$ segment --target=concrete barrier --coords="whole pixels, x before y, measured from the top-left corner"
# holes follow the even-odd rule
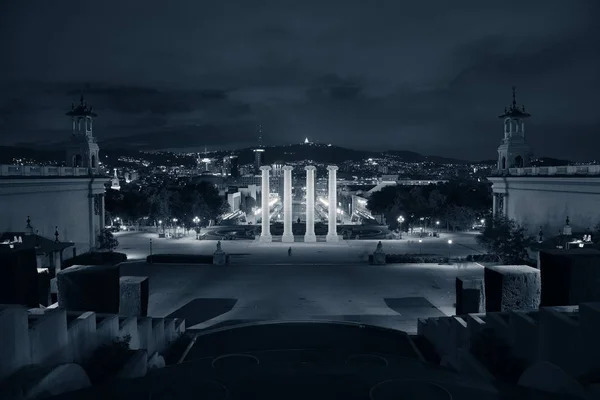
[[[152,332],[154,348],[154,352],[149,352],[149,354],[153,354],[155,352],[159,353],[163,351],[166,345],[164,323],[164,319],[160,318],[152,318]]]
[[[579,323],[575,320],[564,314],[551,309],[541,308],[539,312],[538,327],[538,360],[552,363],[574,377],[579,377],[582,373],[584,368],[581,362],[583,355],[581,349]]]
[[[524,312],[510,312],[509,317],[509,336],[509,344],[515,357],[524,361],[530,364],[536,361],[537,357],[538,335],[538,329],[536,321]]]
[[[148,277],[132,276],[120,277],[120,297],[119,314],[129,316],[147,316],[149,296],[149,281]]]
[[[136,350],[140,349],[140,337],[138,329],[138,317],[119,317],[119,325],[118,338],[123,338],[128,335],[130,338],[129,346],[131,350]]]
[[[167,344],[169,344],[176,340],[177,336],[175,328],[175,320],[173,319],[165,319],[164,322],[164,330],[165,340]]]
[[[467,279],[456,277],[456,315],[485,312],[485,298],[484,283],[483,279]]]
[[[519,310],[534,310],[538,308],[540,304],[541,292],[541,278],[539,270],[525,265],[503,265],[503,266],[484,267],[484,279],[486,312],[497,312]]]
[[[69,342],[68,338],[66,310],[58,308],[47,311],[42,314],[34,315],[30,314],[28,318],[29,322],[28,334],[30,343],[31,357],[32,364],[53,365],[72,362],[68,346]]]
[[[599,335],[600,331],[600,303],[582,303],[579,308],[579,323],[585,368],[585,374],[592,376],[600,376],[600,339]]]
[[[71,354],[71,359],[73,362],[81,364],[89,358],[97,347],[96,326],[96,317],[94,312],[85,312],[68,322],[67,326],[68,336],[68,347]],[[48,331],[47,334],[52,335]]]
[[[139,337],[140,349],[146,349],[149,354],[153,354],[155,351],[153,332],[152,325],[152,318],[146,317],[138,318],[138,333]]]
[[[147,350],[143,349],[139,349],[132,353],[130,357],[116,374],[116,378],[121,379],[129,379],[142,377],[147,374],[148,366],[148,355]]]
[[[469,341],[469,349],[473,348],[473,342],[476,337],[486,328],[485,316],[469,314],[465,318],[467,325]]]
[[[71,311],[92,311],[100,313],[119,314],[120,282],[120,266],[97,266],[75,265],[67,269],[61,271],[57,274],[58,296],[58,300],[59,306]]]
[[[97,346],[99,346],[111,343],[118,338],[119,330],[119,320],[118,315],[96,314],[96,324]]]
[[[28,314],[25,306],[17,305],[0,305],[0,381],[6,377],[14,373],[21,368],[31,363],[31,353],[28,332]]]

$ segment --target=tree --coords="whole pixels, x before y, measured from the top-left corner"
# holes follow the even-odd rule
[[[444,213],[444,218],[449,226],[451,226],[454,228],[459,228],[464,229],[473,225],[476,217],[476,214],[474,210],[468,207],[453,205],[449,205],[446,209]]]
[[[119,244],[118,240],[114,237],[111,231],[107,229],[103,229],[97,236],[97,247],[99,250],[103,250],[112,252]]]
[[[533,243],[533,239],[525,235],[525,229],[512,220],[502,217],[497,217],[487,221],[483,232],[477,238],[477,242],[482,246],[490,253],[498,257],[503,264],[512,265],[516,265],[523,264],[528,258],[527,248]]]
[[[251,215],[253,212],[253,210],[256,206],[256,200],[252,197],[249,195],[245,195],[247,196],[243,196],[240,202],[240,210],[246,214],[247,215]]]

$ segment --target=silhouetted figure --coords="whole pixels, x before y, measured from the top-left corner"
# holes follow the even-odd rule
[[[291,256],[292,254],[292,249],[290,246],[288,249],[288,256]]]
[[[299,225],[301,222],[301,221],[300,217],[298,217],[297,222]]]

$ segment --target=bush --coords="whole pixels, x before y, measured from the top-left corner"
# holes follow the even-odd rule
[[[127,260],[127,255],[123,253],[115,252],[87,252],[89,253],[84,253],[64,261],[63,261],[62,265],[62,269],[64,269],[74,265],[114,265],[118,264]]]
[[[118,240],[114,238],[114,236],[110,229],[106,228],[99,233],[97,237],[97,248],[100,250],[107,250],[112,252],[119,244]]]
[[[156,255],[147,256],[146,261],[149,263],[161,263],[184,264],[213,264],[213,255],[182,254],[154,254]]]

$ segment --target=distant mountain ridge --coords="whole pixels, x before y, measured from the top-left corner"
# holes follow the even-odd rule
[[[423,162],[430,162],[440,164],[495,164],[496,160],[489,160],[478,162],[474,162],[438,156],[425,156],[415,152],[403,150],[393,150],[381,152],[351,149],[332,145],[318,144],[294,144],[281,146],[264,146],[264,163],[291,162],[305,160],[311,160],[315,162],[338,164],[348,161],[358,161],[370,158],[379,158],[384,156],[393,157],[401,161],[410,163]],[[8,146],[0,146],[0,164],[11,164],[12,160],[21,158],[35,160],[39,162],[63,162],[65,152],[58,147],[52,148],[47,147],[39,148]],[[238,155],[240,164],[253,163],[255,155],[253,147],[230,151],[221,151],[209,152],[209,157],[214,158],[222,157],[233,154]],[[129,147],[120,149],[114,148],[103,150],[100,142],[101,154],[107,155],[111,161],[121,156],[137,157],[142,153],[153,152],[158,153],[162,151],[136,150]],[[549,158],[539,158],[535,165],[553,166],[572,164],[568,161]]]

